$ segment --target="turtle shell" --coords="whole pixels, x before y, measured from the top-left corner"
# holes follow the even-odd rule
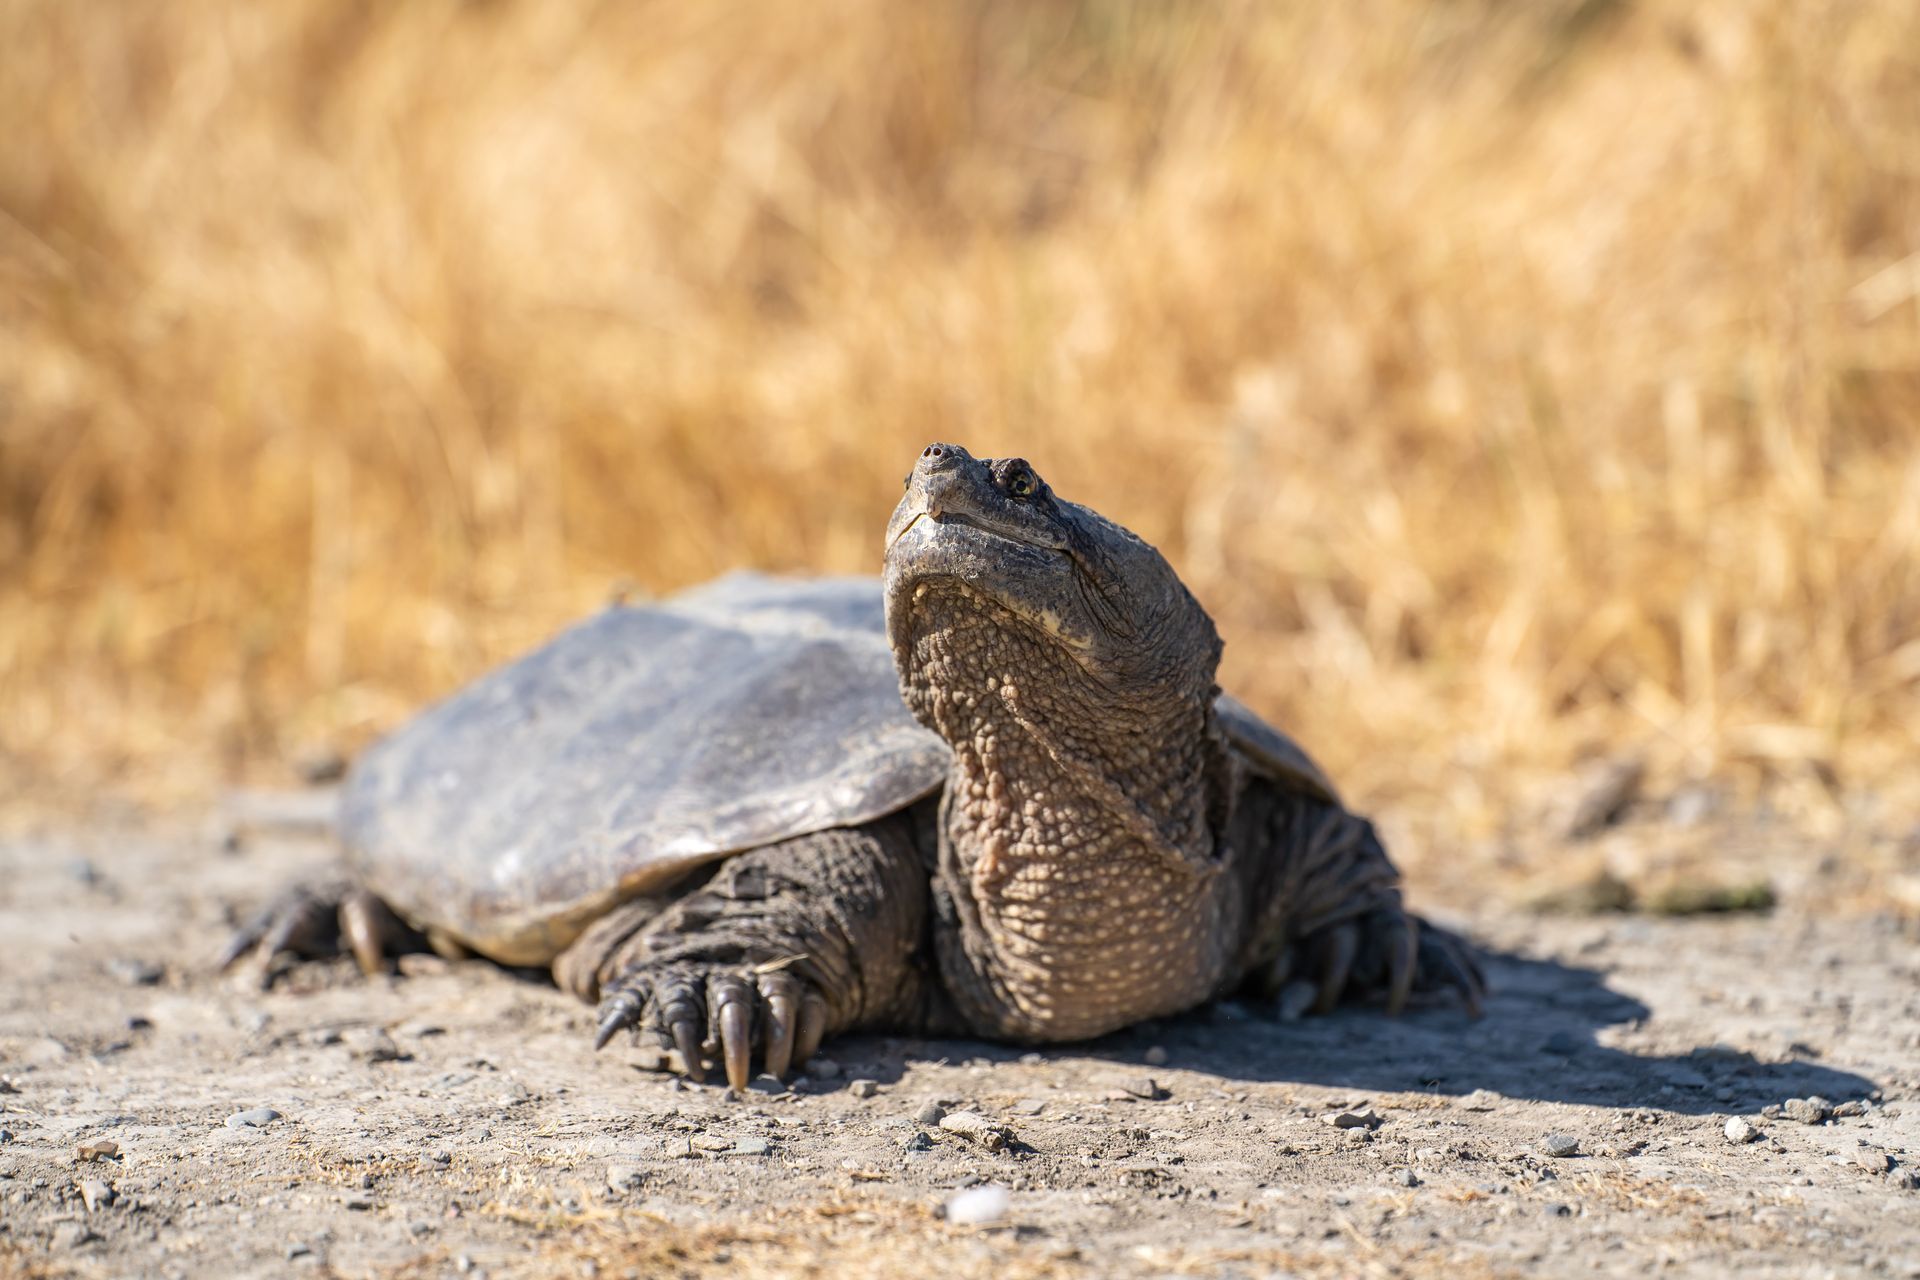
[[[740,573],[652,605],[610,608],[432,707],[363,755],[345,785],[340,828],[350,865],[363,882],[414,924],[442,931],[509,965],[545,963],[616,902],[670,885],[694,867],[726,854],[895,812],[938,790],[948,768],[948,747],[906,712],[886,638],[881,591],[875,578],[783,579]],[[1222,723],[1254,767],[1300,790],[1333,798],[1332,788],[1299,748],[1232,699],[1221,698]]]

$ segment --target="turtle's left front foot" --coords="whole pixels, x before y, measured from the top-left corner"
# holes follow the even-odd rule
[[[1295,944],[1276,964],[1275,981],[1282,1017],[1296,1017],[1305,1012],[1328,1013],[1341,1003],[1383,1002],[1388,1014],[1399,1014],[1414,996],[1453,994],[1474,1018],[1481,1016],[1487,986],[1473,946],[1457,934],[1408,913],[1396,903],[1322,929]]]
[[[225,971],[251,952],[261,957],[263,982],[271,982],[277,962],[289,956],[297,960],[323,959],[338,954],[344,941],[364,973],[371,977],[390,970],[390,955],[416,947],[420,936],[398,918],[382,900],[364,888],[347,884],[317,888],[301,885],[285,891],[234,930],[216,963]]]

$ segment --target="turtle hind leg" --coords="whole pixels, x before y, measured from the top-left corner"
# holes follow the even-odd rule
[[[341,882],[322,886],[298,885],[284,892],[234,930],[217,960],[218,969],[229,969],[250,953],[259,956],[263,986],[271,983],[283,961],[325,959],[340,954],[344,945],[367,976],[391,972],[391,956],[424,946],[423,937],[404,923],[381,899],[362,887]]]
[[[942,1002],[925,963],[929,887],[910,816],[902,813],[863,826],[815,833],[736,855],[722,864],[706,884],[673,902],[615,946],[599,967],[596,1046],[604,1046],[622,1030],[634,1029],[678,1050],[684,1072],[703,1079],[709,1058],[723,1064],[729,1084],[744,1089],[758,1059],[760,1070],[776,1076],[805,1063],[825,1037],[857,1027],[929,1029]]]

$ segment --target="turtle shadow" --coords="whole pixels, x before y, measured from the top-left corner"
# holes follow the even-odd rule
[[[1559,961],[1483,950],[1491,992],[1479,1021],[1446,1006],[1414,1010],[1396,1019],[1362,1007],[1285,1024],[1235,1000],[1143,1025],[1070,1049],[1051,1047],[1046,1058],[1093,1057],[1140,1074],[1150,1048],[1164,1049],[1171,1066],[1231,1081],[1317,1085],[1371,1093],[1420,1092],[1453,1097],[1484,1089],[1511,1099],[1623,1108],[1649,1107],[1684,1114],[1740,1114],[1795,1096],[1820,1095],[1836,1101],[1866,1097],[1878,1086],[1866,1077],[1800,1059],[1771,1063],[1725,1045],[1707,1044],[1676,1055],[1640,1055],[1598,1043],[1601,1029],[1644,1022],[1651,1014],[1645,1003],[1608,987],[1603,972]],[[969,1041],[928,1041],[909,1046],[908,1058],[1013,1061],[1025,1050]]]

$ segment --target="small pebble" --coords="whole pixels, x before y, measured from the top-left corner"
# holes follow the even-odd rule
[[[1011,1109],[1015,1114],[1031,1117],[1041,1115],[1047,1105],[1044,1099],[1028,1098],[1016,1102]]]
[[[1004,1127],[993,1124],[974,1112],[960,1111],[945,1115],[939,1123],[943,1131],[954,1133],[973,1141],[991,1151],[999,1151],[1007,1146],[1012,1134]]]
[[[374,1205],[371,1197],[363,1194],[352,1194],[343,1198],[343,1206],[350,1211],[370,1211]]]
[[[128,986],[150,986],[158,984],[165,973],[160,966],[141,960],[129,958],[116,958],[107,963],[108,972],[118,981]]]
[[[1168,1051],[1163,1047],[1156,1045],[1147,1049],[1143,1055],[1144,1061],[1147,1065],[1156,1067],[1165,1066],[1169,1060]]]
[[[978,1186],[961,1191],[949,1198],[945,1207],[947,1221],[957,1225],[985,1225],[998,1221],[1006,1215],[1010,1206],[1010,1195],[1004,1188],[993,1186]]]
[[[1908,1168],[1903,1168],[1893,1171],[1890,1180],[1897,1186],[1906,1190],[1920,1190],[1920,1170]]]
[[[296,1242],[288,1246],[286,1256],[288,1260],[293,1260],[310,1255],[312,1251],[308,1244]]]
[[[463,1275],[473,1272],[474,1266],[473,1261],[469,1255],[462,1253],[457,1255],[454,1261],[454,1267],[457,1272]]]
[[[93,1142],[81,1144],[76,1148],[76,1160],[83,1163],[116,1158],[120,1152],[117,1143],[110,1140],[101,1140]]]
[[[403,1056],[399,1048],[388,1032],[381,1028],[356,1027],[343,1030],[341,1038],[354,1058],[371,1063],[378,1063],[401,1060]]]
[[[1463,1110],[1475,1112],[1492,1112],[1502,1100],[1500,1095],[1485,1089],[1476,1089],[1458,1100],[1456,1104]]]
[[[860,1099],[866,1099],[874,1097],[879,1091],[879,1087],[876,1081],[866,1078],[851,1080],[847,1088],[853,1097]]]
[[[1787,1118],[1804,1124],[1813,1125],[1823,1124],[1831,1115],[1832,1105],[1825,1099],[1818,1096],[1812,1096],[1805,1098],[1791,1098],[1781,1104],[1782,1114]]]
[[[78,1182],[78,1189],[88,1212],[92,1213],[105,1206],[109,1206],[115,1201],[115,1192],[107,1182],[97,1179],[83,1179]]]
[[[0,1146],[14,1141],[14,1135],[10,1130],[0,1129]]]
[[[1357,1111],[1344,1111],[1323,1116],[1324,1122],[1338,1129],[1370,1129],[1378,1126],[1381,1122],[1379,1117],[1371,1108]]]
[[[1728,1120],[1723,1128],[1727,1141],[1737,1144],[1743,1144],[1753,1142],[1761,1136],[1759,1130],[1744,1118],[1735,1117]]]
[[[1394,1181],[1404,1187],[1412,1188],[1421,1185],[1421,1181],[1411,1168],[1400,1168],[1392,1176]]]
[[[1542,1140],[1541,1147],[1546,1154],[1555,1158],[1566,1158],[1574,1156],[1579,1153],[1579,1141],[1570,1135],[1555,1133],[1548,1133]]]
[[[806,1072],[815,1079],[828,1080],[838,1078],[842,1072],[840,1064],[830,1058],[816,1057],[807,1062]]]
[[[226,1126],[233,1129],[262,1128],[282,1118],[280,1113],[270,1108],[262,1107],[237,1112],[228,1116],[225,1121]]]
[[[1119,1082],[1119,1087],[1126,1095],[1145,1100],[1154,1100],[1165,1098],[1167,1094],[1152,1077],[1141,1076],[1125,1079]]]
[[[1546,1214],[1550,1217],[1568,1217],[1572,1215],[1572,1210],[1568,1205],[1561,1203],[1551,1203],[1546,1206]]]
[[[743,1137],[736,1141],[730,1149],[733,1154],[756,1156],[765,1156],[771,1153],[772,1147],[767,1139],[756,1137]]]
[[[929,1135],[924,1132],[917,1131],[904,1143],[904,1149],[909,1152],[922,1152],[933,1149],[934,1144]]]
[[[623,1193],[637,1186],[643,1181],[644,1173],[642,1167],[634,1163],[614,1162],[606,1166],[605,1181],[610,1190]]]
[[[74,1222],[63,1225],[56,1234],[56,1243],[65,1248],[78,1248],[101,1238],[83,1223]]]
[[[946,1113],[944,1108],[936,1101],[930,1100],[922,1105],[915,1114],[914,1118],[918,1123],[931,1126],[939,1124]]]
[[[1868,1104],[1858,1100],[1850,1100],[1834,1106],[1831,1110],[1831,1117],[1857,1117],[1867,1115],[1869,1110]]]
[[[443,1149],[437,1149],[430,1152],[427,1157],[430,1162],[439,1166],[445,1166],[450,1164],[451,1158],[450,1153]]]
[[[779,1077],[763,1073],[754,1078],[749,1085],[749,1091],[767,1096],[778,1096],[788,1092],[788,1086]]]
[[[1864,1171],[1873,1174],[1884,1174],[1892,1168],[1892,1160],[1886,1152],[1875,1148],[1859,1148],[1854,1154],[1854,1163]]]

